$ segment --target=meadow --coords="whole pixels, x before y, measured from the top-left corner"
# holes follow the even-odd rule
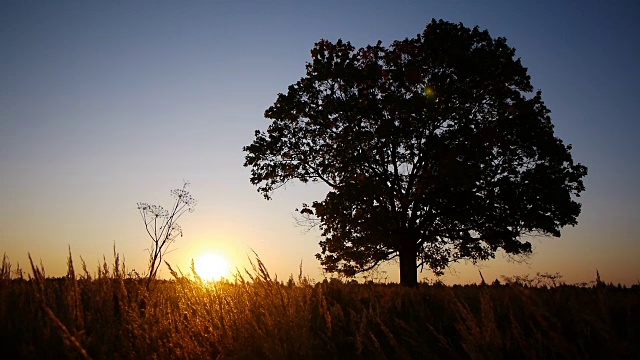
[[[128,270],[115,253],[114,260],[90,271],[83,262],[78,272],[69,255],[67,277],[47,278],[42,265],[32,265],[32,276],[12,267],[7,258],[3,259],[0,282],[0,323],[1,357],[5,359],[59,359],[63,358],[126,359],[511,359],[619,359],[640,358],[640,286],[622,287],[604,284],[600,279],[590,284],[568,285],[551,276],[508,279],[500,283],[460,286],[447,286],[437,283],[408,288],[393,284],[343,282],[336,279],[314,282],[300,274],[285,281],[273,278],[258,257],[254,260],[252,269],[236,275],[232,281],[205,282],[192,270],[186,275],[169,267],[173,280],[154,280],[148,290],[143,277]]]

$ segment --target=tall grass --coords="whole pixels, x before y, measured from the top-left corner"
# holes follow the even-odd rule
[[[148,291],[143,278],[128,272],[119,255],[114,254],[113,264],[104,263],[92,274],[82,262],[82,271],[77,274],[70,254],[67,277],[46,278],[43,266],[32,264],[32,276],[25,277],[21,271],[12,270],[8,259],[4,257],[0,274],[0,334],[3,358],[188,359],[403,359],[426,358],[442,359],[581,358],[640,358],[640,292],[639,288],[621,289],[610,286],[579,287],[563,285],[532,287],[515,282],[505,285],[457,286],[423,285],[414,290],[395,285],[345,283],[335,280],[314,283],[301,275],[285,284],[273,278],[257,256],[250,270],[237,274],[232,282],[205,283],[192,269],[188,276],[169,267],[173,280],[155,280]]]

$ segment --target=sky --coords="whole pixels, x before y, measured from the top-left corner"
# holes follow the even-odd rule
[[[529,1],[453,1],[335,1],[293,2],[170,1],[48,2],[1,0],[0,5],[0,252],[28,270],[28,254],[44,264],[48,276],[64,276],[69,246],[76,264],[82,259],[94,270],[104,258],[112,262],[114,248],[125,257],[127,267],[142,272],[146,269],[149,241],[136,205],[140,201],[169,207],[172,200],[169,191],[189,180],[191,193],[198,201],[195,212],[186,214],[180,221],[185,235],[177,240],[166,260],[186,272],[192,259],[210,251],[223,254],[234,267],[246,268],[255,250],[270,271],[285,280],[302,266],[304,275],[320,281],[325,275],[314,256],[319,250],[320,233],[296,226],[294,209],[325,197],[326,187],[296,183],[274,193],[273,200],[267,202],[249,182],[250,170],[244,167],[242,147],[251,143],[256,129],[265,130],[270,123],[262,116],[280,93],[303,76],[315,41],[345,39],[358,47],[416,36],[433,17],[488,30],[493,37],[504,36],[528,69],[535,89],[541,89],[558,137],[573,145],[573,158],[589,168],[578,226],[565,228],[560,238],[533,238],[534,254],[524,263],[511,263],[499,252],[495,259],[478,265],[458,263],[440,279],[449,284],[480,282],[479,269],[486,279],[540,272],[561,273],[569,283],[593,281],[597,270],[606,282],[630,284],[640,283],[640,160],[637,89],[640,81],[639,1]],[[372,276],[387,281],[398,281],[398,264],[391,263]],[[419,279],[434,280],[433,273],[422,272]]]

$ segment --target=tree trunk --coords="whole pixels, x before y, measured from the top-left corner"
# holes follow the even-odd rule
[[[399,250],[400,266],[400,284],[404,286],[411,287],[416,287],[418,283],[417,266],[417,250],[415,249],[415,245],[411,246],[407,246]]]

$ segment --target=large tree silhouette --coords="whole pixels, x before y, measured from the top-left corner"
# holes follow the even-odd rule
[[[532,245],[521,237],[532,234],[559,236],[562,226],[576,225],[581,206],[573,199],[584,190],[583,179],[587,172],[586,166],[572,162],[571,148],[554,135],[552,123],[539,91],[534,93],[527,71],[504,38],[492,38],[486,30],[433,20],[421,34],[383,47],[380,41],[374,46],[356,49],[349,42],[320,40],[311,51],[312,61],[306,65],[306,75],[288,88],[264,114],[271,122],[266,132],[256,131],[253,143],[245,147],[247,167],[251,167],[251,181],[268,200],[274,190],[293,180],[325,182],[331,189],[324,199],[303,207],[301,213],[317,217],[323,236],[318,257],[326,271],[352,276],[388,260],[399,258],[401,284],[417,285],[417,267],[427,267],[440,274],[450,263],[464,259],[475,261],[493,258],[499,248],[510,254],[530,254]]]

